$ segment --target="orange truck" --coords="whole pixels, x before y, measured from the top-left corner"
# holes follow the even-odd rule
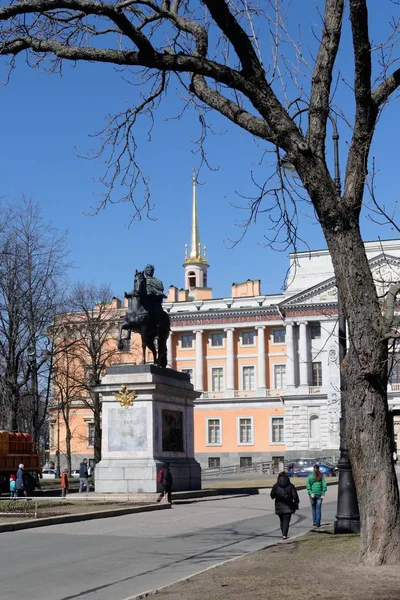
[[[31,474],[36,479],[41,475],[40,456],[32,440],[31,434],[25,433],[14,433],[6,431],[0,431],[0,487],[1,491],[8,491],[9,479],[10,474],[16,474],[20,463],[24,464],[24,471]]]

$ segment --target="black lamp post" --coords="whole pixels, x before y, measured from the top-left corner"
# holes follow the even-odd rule
[[[338,288],[338,331],[339,349],[340,393],[341,408],[340,429],[340,457],[338,463],[338,489],[337,512],[334,530],[336,534],[349,533],[360,533],[360,520],[357,495],[353,477],[351,464],[349,459],[347,442],[345,430],[345,405],[344,398],[346,391],[345,378],[342,372],[342,365],[346,352],[346,321]],[[339,161],[339,135],[336,122],[332,115],[328,114],[333,128],[334,166],[334,179],[335,189],[340,197],[341,191],[341,185]],[[285,155],[281,160],[281,165],[285,170],[296,171],[294,166]],[[296,112],[293,118],[309,110],[308,106]]]

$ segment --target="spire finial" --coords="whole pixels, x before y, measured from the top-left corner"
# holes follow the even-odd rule
[[[192,221],[191,240],[190,259],[198,260],[202,258],[199,253],[200,244],[198,226],[197,203],[196,185],[197,181],[197,175],[196,170],[193,166],[192,177],[193,188],[192,211]]]

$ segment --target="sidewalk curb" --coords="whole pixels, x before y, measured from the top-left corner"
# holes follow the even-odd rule
[[[151,504],[151,505],[135,507],[107,510],[69,515],[62,515],[58,516],[27,520],[0,525],[0,533],[7,532],[16,531],[34,528],[52,525],[84,521],[121,516],[129,514],[169,509],[171,508],[171,504]]]

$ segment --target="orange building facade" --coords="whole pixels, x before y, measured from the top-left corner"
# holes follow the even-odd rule
[[[260,279],[233,284],[228,297],[213,299],[208,279],[208,263],[205,249],[201,249],[198,222],[196,181],[193,177],[192,217],[190,250],[186,247],[183,268],[184,288],[170,287],[164,305],[171,319],[171,334],[168,341],[168,367],[190,374],[192,383],[200,395],[195,405],[194,426],[195,456],[203,468],[230,466],[249,466],[259,462],[279,461],[301,456],[338,458],[340,405],[337,324],[338,314],[337,293],[331,260],[327,250],[290,254],[286,289],[277,295],[262,295]],[[366,250],[377,285],[383,290],[391,281],[390,273],[400,274],[400,240],[366,243]],[[91,458],[93,454],[93,422],[89,409],[81,407],[78,401],[73,412],[72,468],[76,468],[83,456]],[[393,371],[388,390],[389,404],[394,419],[394,442],[400,441],[400,369]],[[53,410],[51,457],[54,461],[55,451],[59,447],[62,465],[65,451],[63,424],[56,421]],[[121,362],[137,362],[137,340],[133,339],[130,352],[123,352],[117,359]],[[115,333],[126,308],[116,301],[115,308]],[[109,342],[116,343],[116,337]]]

